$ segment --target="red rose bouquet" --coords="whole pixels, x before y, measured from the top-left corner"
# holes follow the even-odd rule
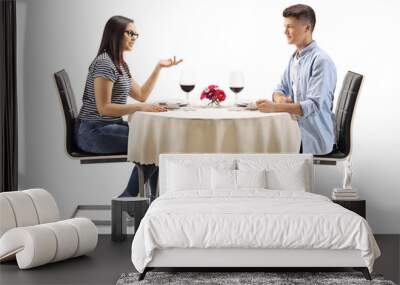
[[[200,98],[201,100],[206,99],[210,100],[209,106],[210,105],[220,105],[220,102],[224,101],[226,98],[225,92],[216,85],[210,85],[202,91]]]

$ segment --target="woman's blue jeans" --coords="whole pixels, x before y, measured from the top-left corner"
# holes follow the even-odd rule
[[[126,153],[127,149],[129,128],[128,123],[122,120],[109,122],[103,121],[93,121],[81,120],[75,129],[75,142],[80,149],[86,152],[101,154],[111,154]],[[153,164],[151,165],[142,165],[145,183],[148,181],[151,189],[151,200],[155,199],[158,179],[158,167]],[[135,166],[132,171],[129,181],[125,190],[120,197],[129,196],[137,196],[139,191],[139,172],[136,166]]]

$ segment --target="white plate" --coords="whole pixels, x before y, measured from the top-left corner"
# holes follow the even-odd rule
[[[175,101],[161,101],[157,103],[159,104],[157,105],[164,106],[165,106],[173,108],[176,106],[176,107],[180,107],[187,106],[187,103],[183,102]]]
[[[237,103],[237,106],[241,107],[245,107],[246,110],[256,110],[258,109],[255,103],[251,102],[240,102],[242,103]]]
[[[161,101],[163,102],[158,102],[159,105],[167,108],[168,109],[172,110],[174,109],[178,109],[182,107],[187,106],[187,103],[179,102],[169,102]]]
[[[244,109],[249,110],[258,110],[257,106],[254,104],[248,104],[246,108]]]

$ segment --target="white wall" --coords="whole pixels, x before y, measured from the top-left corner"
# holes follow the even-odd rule
[[[69,216],[78,203],[105,203],[124,188],[132,166],[126,163],[95,165],[81,165],[64,154],[64,127],[63,116],[52,73],[64,68],[69,72],[76,97],[80,103],[88,66],[96,54],[105,22],[112,15],[121,14],[135,19],[140,36],[133,53],[125,55],[138,82],[143,82],[159,59],[176,55],[184,59],[184,63],[175,69],[163,70],[151,100],[181,98],[183,95],[178,86],[180,71],[188,67],[196,69],[197,85],[191,97],[198,97],[202,87],[211,83],[218,84],[227,90],[228,71],[240,68],[246,73],[246,87],[240,97],[247,100],[269,97],[294,48],[287,45],[283,33],[282,9],[299,1],[225,0],[216,1],[172,0],[151,0],[147,1],[131,0],[107,1],[81,0],[17,0],[18,34],[18,77],[20,140],[20,188],[39,186],[49,189],[55,196],[65,217]],[[400,179],[397,174],[400,152],[399,120],[400,89],[396,81],[398,74],[400,43],[398,39],[398,22],[396,18],[400,5],[398,1],[303,1],[316,9],[317,24],[314,36],[320,46],[328,52],[336,63],[338,74],[338,92],[346,71],[351,70],[364,74],[365,81],[354,119],[353,183],[367,201],[367,218],[375,233],[400,233]],[[328,196],[333,187],[340,186],[342,178],[341,166],[317,166],[317,192]]]

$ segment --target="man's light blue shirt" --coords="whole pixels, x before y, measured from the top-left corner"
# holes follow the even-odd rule
[[[299,53],[299,60],[297,68],[297,76],[292,76],[292,70],[295,59],[296,53],[293,54],[280,82],[274,92],[279,92],[291,97],[294,103],[300,103],[304,115],[298,117],[298,121],[301,132],[302,145],[304,153],[321,154],[326,154],[332,151],[333,146],[335,143],[335,116],[332,111],[334,95],[337,77],[335,65],[328,55],[318,47],[315,41],[313,41]],[[295,95],[293,89],[293,83],[297,86]]]

